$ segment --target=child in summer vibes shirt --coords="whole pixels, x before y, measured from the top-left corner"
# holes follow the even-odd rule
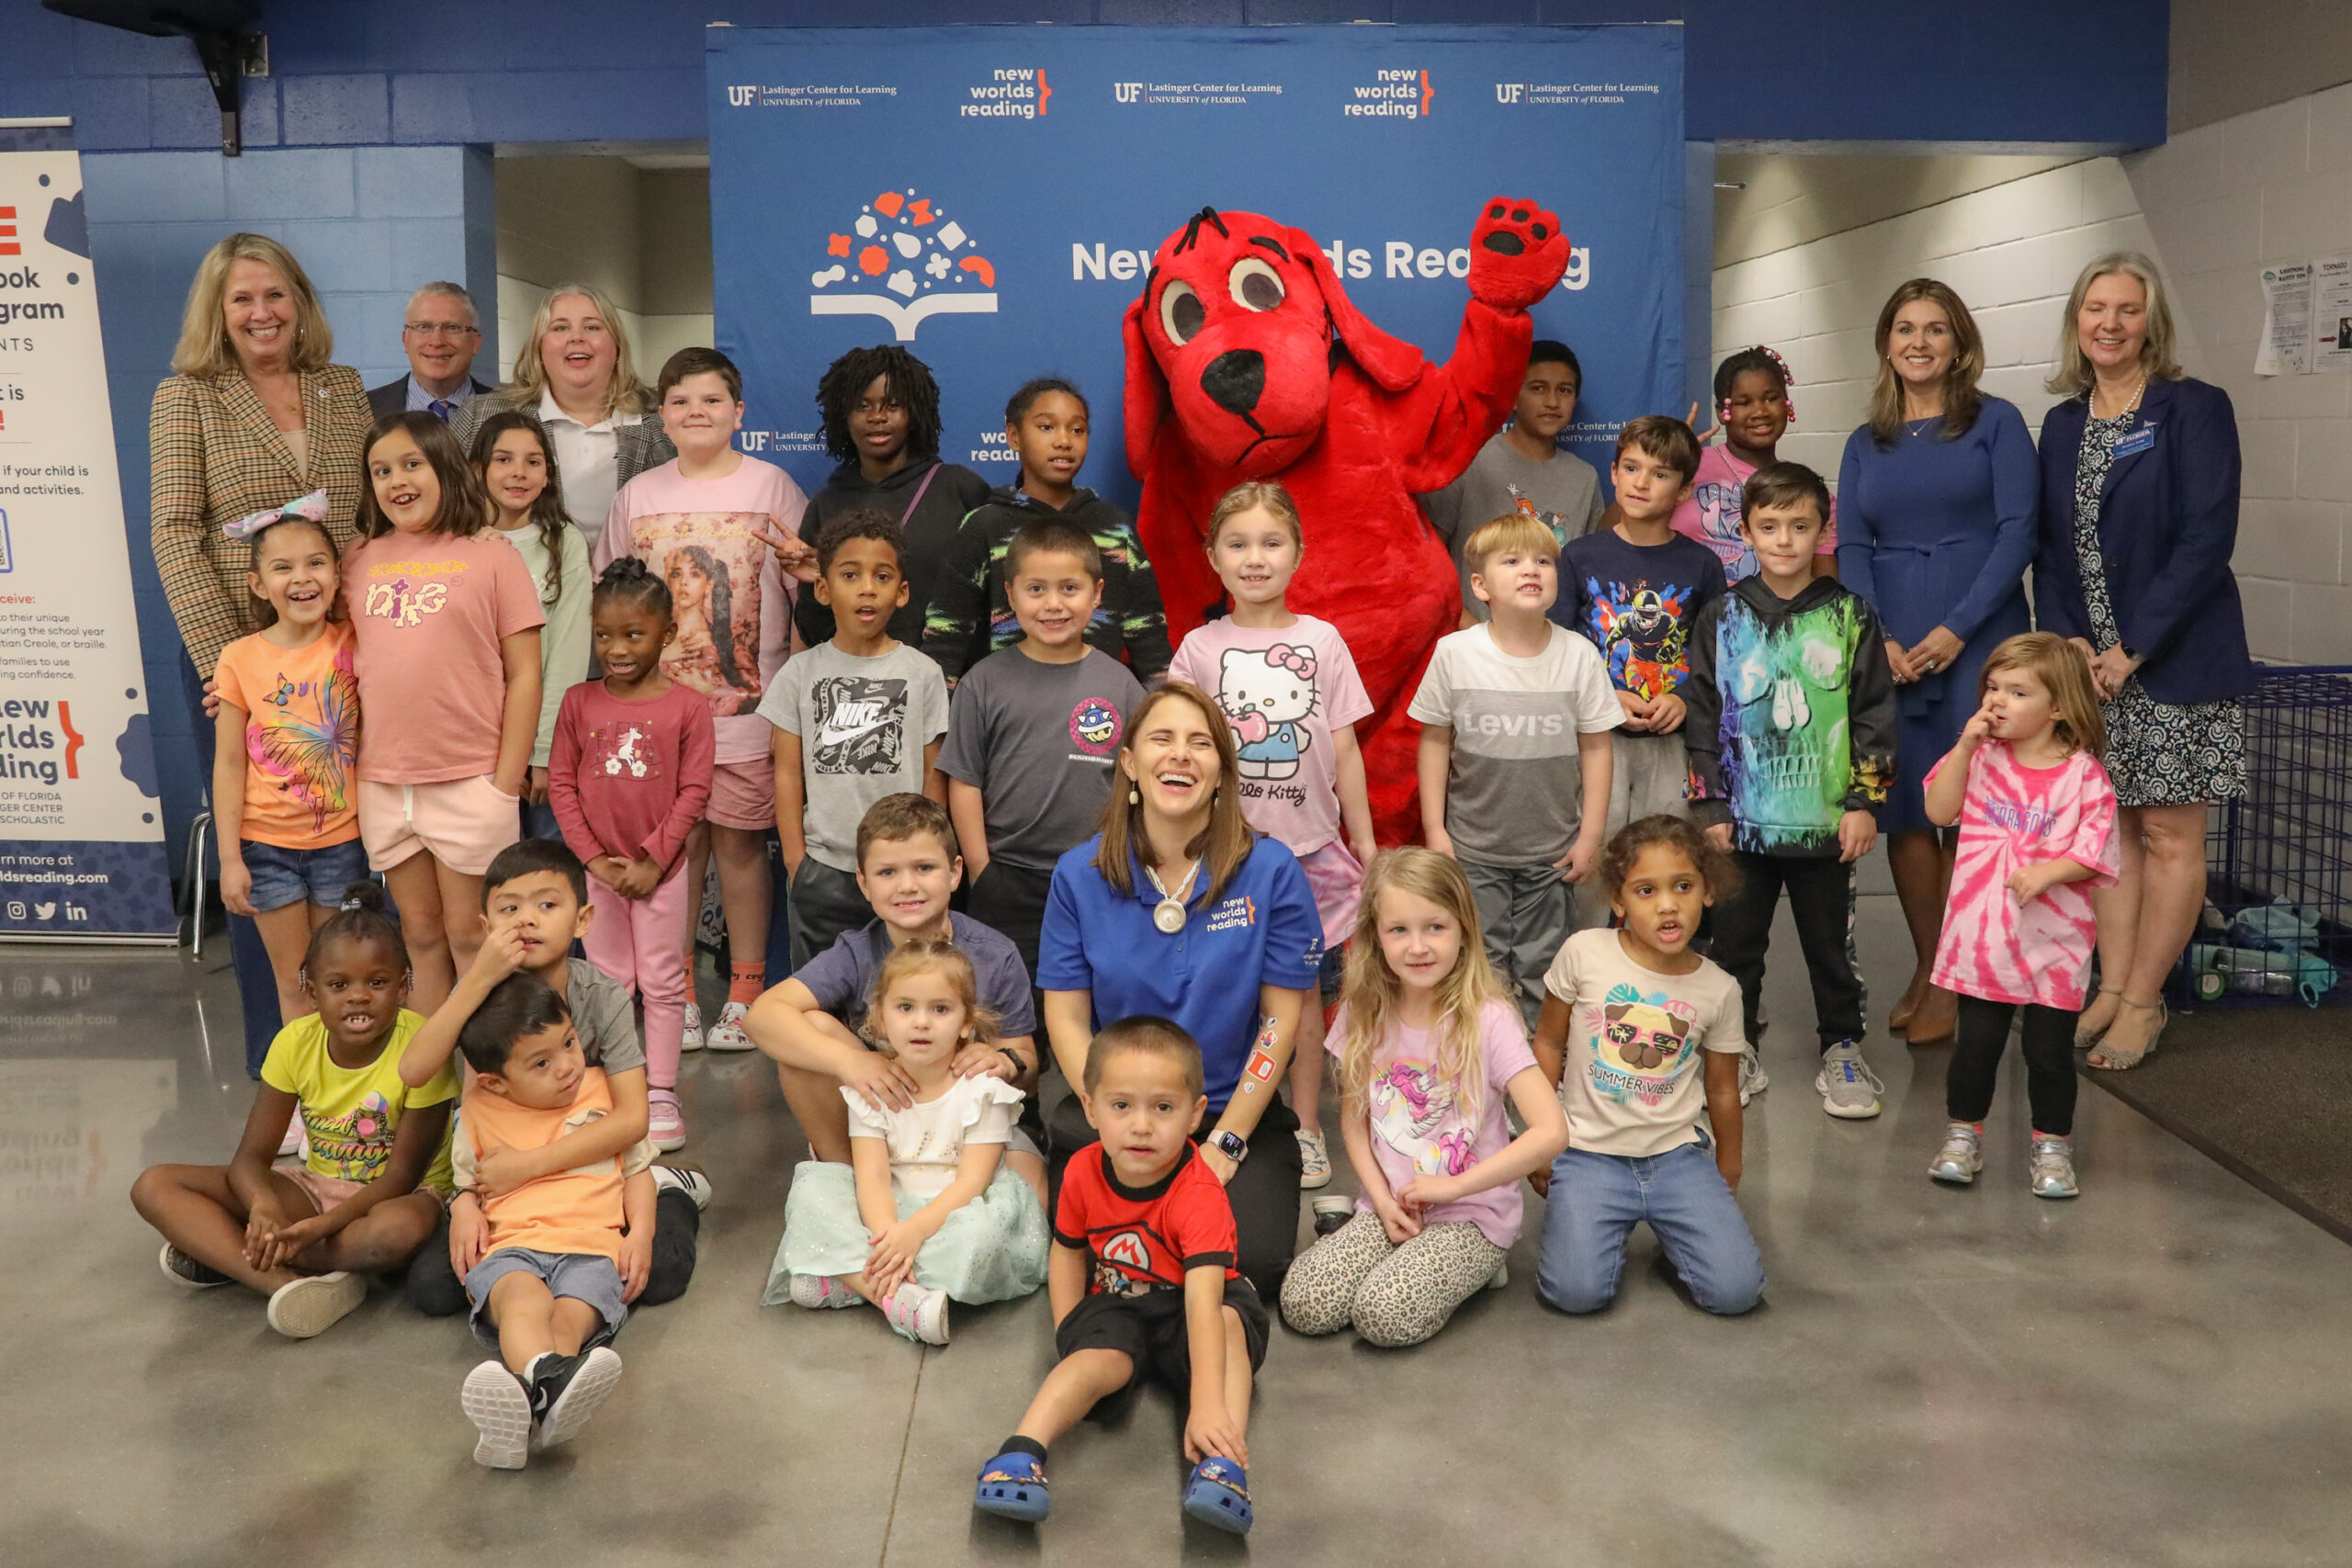
[[[2115,882],[2120,864],[2116,796],[2100,761],[2105,733],[2086,660],[2076,647],[2048,632],[2009,637],[1988,655],[1980,678],[1981,705],[1952,750],[1927,775],[1927,808],[1931,822],[1961,829],[1954,869],[1933,972],[1934,983],[1957,992],[1961,1023],[1947,1077],[1948,1135],[1929,1171],[1936,1180],[1965,1186],[1981,1168],[1983,1127],[2016,1007],[2025,1007],[2022,1034],[2033,1136],[2029,1176],[2037,1197],[2065,1198],[2078,1193],[2071,1138],[2076,1084],[2070,1048],[2097,936],[2091,890]]]

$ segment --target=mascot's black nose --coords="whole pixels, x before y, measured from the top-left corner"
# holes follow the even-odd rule
[[[1219,354],[1204,370],[1199,380],[1204,390],[1220,406],[1237,415],[1249,415],[1263,393],[1266,376],[1264,355],[1257,350],[1237,349]]]

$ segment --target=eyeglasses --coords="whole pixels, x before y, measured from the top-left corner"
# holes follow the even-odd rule
[[[473,325],[452,321],[409,321],[404,324],[404,329],[408,333],[428,338],[437,336],[460,337],[470,334],[478,334],[479,329]]]

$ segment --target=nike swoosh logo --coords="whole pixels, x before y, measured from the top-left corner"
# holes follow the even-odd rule
[[[863,736],[880,729],[889,722],[887,716],[843,728],[829,724],[820,729],[819,745],[826,747],[834,747],[848,743]]]

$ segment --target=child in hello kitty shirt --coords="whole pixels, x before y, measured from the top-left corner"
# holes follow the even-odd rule
[[[1325,957],[1319,981],[1326,1006],[1338,996],[1343,946],[1354,927],[1364,869],[1375,852],[1365,773],[1352,727],[1374,711],[1343,638],[1330,623],[1289,612],[1283,598],[1303,554],[1303,530],[1295,503],[1279,482],[1250,481],[1234,488],[1212,510],[1206,548],[1232,604],[1227,618],[1209,621],[1186,637],[1170,667],[1170,679],[1193,684],[1215,696],[1237,732],[1240,803],[1249,826],[1281,841],[1297,858],[1314,893],[1324,929]],[[1301,1187],[1318,1190],[1329,1181],[1332,1169],[1319,1118],[1324,1019],[1321,1008],[1306,1008],[1301,1018],[1289,1078],[1303,1163]]]

